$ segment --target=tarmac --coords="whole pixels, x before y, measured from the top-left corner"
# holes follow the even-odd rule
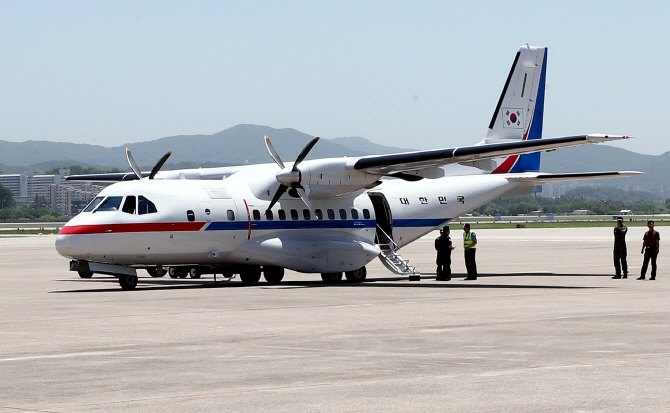
[[[453,281],[435,282],[434,232],[399,251],[422,273],[421,281],[411,282],[388,272],[377,259],[368,265],[368,283],[324,285],[317,274],[288,273],[282,285],[245,287],[237,280],[216,284],[210,275],[198,280],[142,277],[136,291],[121,291],[116,278],[96,275],[91,279],[80,279],[54,249],[55,236],[0,237],[0,272],[2,279],[0,315],[0,412],[190,412],[297,412],[663,412],[670,403],[670,253],[666,253],[665,227],[659,227],[661,246],[657,281],[636,281],[642,261],[640,250],[644,228],[632,227],[628,233],[629,280],[612,280],[612,228],[475,230],[479,239],[477,261],[480,274],[478,281],[465,281],[460,229],[453,232],[456,248],[453,254]]]

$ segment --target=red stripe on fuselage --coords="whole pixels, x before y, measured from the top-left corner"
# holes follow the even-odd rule
[[[204,222],[190,222],[186,223],[148,223],[126,224],[113,224],[91,225],[81,225],[65,226],[60,230],[59,235],[78,234],[124,233],[146,232],[191,231],[198,231],[205,226]]]

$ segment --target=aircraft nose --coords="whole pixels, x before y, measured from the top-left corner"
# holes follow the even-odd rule
[[[71,244],[71,236],[67,235],[57,235],[55,243],[55,247],[58,253],[63,256],[70,258]]]

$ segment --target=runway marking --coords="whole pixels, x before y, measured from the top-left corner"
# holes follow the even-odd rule
[[[53,359],[70,358],[84,356],[93,356],[110,355],[122,353],[131,351],[129,350],[118,350],[114,351],[105,351],[83,352],[68,353],[49,355],[29,356],[19,357],[1,358],[0,362],[21,361],[31,360],[48,359]]]

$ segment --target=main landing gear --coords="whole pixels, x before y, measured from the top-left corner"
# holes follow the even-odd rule
[[[246,266],[240,270],[240,278],[244,285],[255,285],[259,282],[261,275],[261,270],[260,266]]]
[[[270,266],[264,266],[263,269],[264,277],[268,284],[275,285],[279,284],[282,280],[284,276],[284,268],[280,267]]]
[[[365,281],[367,272],[365,265],[357,270],[344,272],[344,274],[348,282],[353,283],[360,283]],[[341,282],[342,278],[342,272],[338,272],[336,273],[322,273],[321,277],[325,284],[335,284]]]

